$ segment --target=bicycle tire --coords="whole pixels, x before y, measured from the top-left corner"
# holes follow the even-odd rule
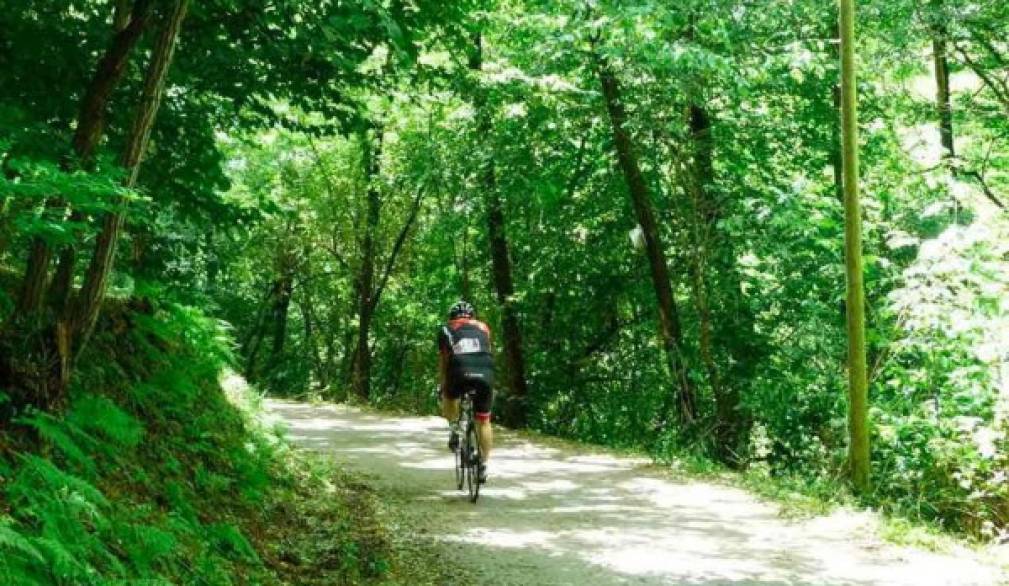
[[[480,488],[479,475],[480,452],[479,441],[477,435],[476,426],[471,422],[467,429],[466,438],[466,476],[469,498],[470,502],[475,503],[479,497]]]
[[[464,446],[462,445],[462,438],[460,438],[459,445],[457,445],[454,451],[455,459],[455,471],[456,489],[462,491],[464,486],[466,469],[464,453],[465,455]]]

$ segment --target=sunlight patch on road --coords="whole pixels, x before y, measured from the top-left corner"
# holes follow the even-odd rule
[[[419,513],[430,530],[423,535],[487,562],[478,562],[504,584],[735,584],[839,586],[997,585],[990,570],[967,556],[959,557],[910,551],[871,541],[871,515],[859,515],[849,511],[805,521],[782,520],[776,507],[738,489],[714,483],[670,480],[656,475],[642,458],[633,459],[558,446],[546,447],[506,431],[499,433],[490,464],[490,480],[474,505],[465,491],[454,490],[454,456],[446,449],[447,427],[439,418],[386,418],[343,406],[320,407],[281,402],[268,405],[279,418],[287,421],[295,443],[330,454],[336,460],[375,474],[381,491],[403,497],[403,505]],[[518,578],[534,576],[544,580],[523,582]]]
[[[557,536],[555,533],[544,531],[519,531],[497,530],[477,528],[467,531],[463,535],[448,536],[444,539],[447,541],[482,545],[496,548],[515,549],[536,548],[540,550],[555,549],[553,543]]]

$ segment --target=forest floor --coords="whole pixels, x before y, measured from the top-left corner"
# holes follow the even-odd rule
[[[498,430],[489,481],[474,505],[452,486],[453,459],[445,446],[446,425],[436,417],[398,417],[340,405],[318,405],[272,400],[266,402],[267,418],[287,429],[287,438],[297,446],[332,456],[336,462],[359,474],[385,504],[399,546],[440,553],[435,557],[446,565],[441,583],[514,585],[609,584],[774,585],[996,585],[1009,583],[991,551],[955,546],[936,552],[895,545],[880,539],[878,516],[843,508],[826,515],[792,519],[781,505],[770,503],[742,489],[702,480],[672,478],[643,459],[618,455],[595,447],[556,441],[539,442],[506,430]]]

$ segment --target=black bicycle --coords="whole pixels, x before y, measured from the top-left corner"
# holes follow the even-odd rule
[[[461,397],[458,424],[461,437],[455,451],[455,475],[457,490],[462,490],[465,483],[471,502],[476,502],[479,496],[480,487],[479,468],[482,457],[474,416],[473,401],[476,391],[470,390]]]

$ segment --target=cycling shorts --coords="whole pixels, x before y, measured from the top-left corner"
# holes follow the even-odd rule
[[[460,399],[465,393],[471,389],[475,391],[474,401],[474,415],[477,420],[486,421],[490,421],[493,401],[493,391],[490,385],[486,381],[478,379],[467,379],[461,377],[448,386],[448,397],[453,400]]]

